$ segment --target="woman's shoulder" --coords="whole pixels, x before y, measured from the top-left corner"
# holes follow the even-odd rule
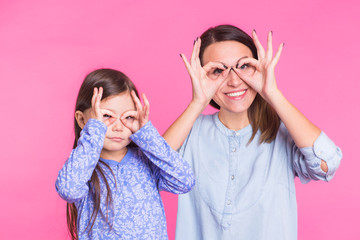
[[[215,122],[214,120],[216,117],[218,113],[216,112],[217,113],[209,114],[203,114],[199,115],[199,116],[196,120],[193,126],[194,127],[198,127],[206,125],[209,126],[215,126]]]

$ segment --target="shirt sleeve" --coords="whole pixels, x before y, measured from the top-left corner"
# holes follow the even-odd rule
[[[140,129],[137,132],[130,136],[131,140],[137,145],[150,161],[150,166],[157,181],[159,190],[163,190],[177,194],[185,193],[191,190],[195,183],[194,176],[191,168],[187,162],[183,160],[181,156],[169,146],[163,137],[158,132],[154,126],[153,126],[150,121]]]
[[[336,146],[332,140],[322,131],[315,141],[312,147],[297,148],[294,142],[292,146],[294,158],[293,165],[295,171],[297,175],[300,179],[302,183],[306,183],[312,180],[320,180],[329,181],[333,178],[335,173],[339,166],[342,157],[342,153],[340,148]],[[325,161],[328,167],[328,171],[324,172],[321,168],[321,160]]]
[[[91,178],[93,172],[99,160],[101,151],[103,147],[107,126],[102,122],[95,119],[89,119],[80,134],[76,148],[72,150],[70,156],[65,163],[63,167],[59,172],[55,185],[57,191],[61,198],[70,203],[72,203],[83,198],[88,195],[89,187],[88,182]]]

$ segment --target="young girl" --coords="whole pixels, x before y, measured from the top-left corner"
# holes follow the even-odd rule
[[[67,202],[67,218],[68,226],[72,239],[167,239],[166,222],[164,210],[159,191],[164,190],[177,194],[186,193],[194,186],[194,180],[191,168],[164,140],[148,120],[149,112],[149,102],[143,93],[144,107],[140,102],[136,88],[129,78],[119,71],[108,69],[100,69],[90,73],[85,79],[80,89],[76,103],[75,116],[75,137],[74,148],[60,172],[56,181],[56,189],[60,196]]]
[[[253,30],[252,38],[238,28],[230,25],[220,25],[206,31],[195,43],[190,62],[181,54],[192,80],[193,92],[193,99],[184,112],[165,133],[164,137],[175,150],[180,148],[180,152],[193,168],[197,183],[192,191],[179,197],[176,233],[176,239],[183,240],[219,239],[226,240],[242,239],[251,240],[297,240],[297,212],[294,179],[297,175],[304,184],[312,180],[328,180],[332,179],[342,157],[341,150],[318,128],[313,124],[286,99],[276,85],[274,70],[280,56],[283,46],[282,44],[273,56],[272,43],[272,31],[268,35],[267,50],[263,48]],[[212,115],[200,115],[209,103],[220,111]]]

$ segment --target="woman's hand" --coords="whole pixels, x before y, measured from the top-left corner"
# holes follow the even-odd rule
[[[277,92],[278,90],[275,78],[275,67],[279,60],[284,44],[282,43],[279,47],[274,57],[273,56],[272,36],[272,32],[268,33],[267,43],[267,47],[266,51],[265,51],[258,38],[255,31],[252,32],[253,39],[257,49],[258,60],[253,58],[245,58],[239,61],[239,66],[246,66],[255,68],[255,71],[250,75],[245,74],[240,70],[237,69],[236,71],[239,77],[243,80],[252,88],[257,92],[268,102],[273,94]]]
[[[205,108],[209,103],[215,94],[217,90],[226,77],[226,72],[229,71],[223,64],[215,62],[210,62],[202,67],[200,62],[199,55],[201,43],[201,39],[197,38],[194,45],[190,61],[190,64],[184,54],[180,54],[192,81],[192,87],[193,91],[192,102],[199,103]]]
[[[120,119],[124,125],[126,127],[131,130],[132,134],[133,133],[137,131],[141,128],[148,122],[149,118],[150,105],[149,102],[144,93],[142,94],[142,98],[144,102],[144,105],[142,105],[139,99],[136,95],[134,91],[131,91],[131,95],[135,104],[136,110],[134,111],[128,111],[122,114],[122,115]]]
[[[101,121],[107,126],[111,125],[116,119],[111,115],[113,115],[110,111],[104,110],[100,108],[100,104],[103,92],[103,88],[101,86],[99,89],[95,87],[93,93],[91,104],[92,105],[90,113],[90,118],[93,118]]]

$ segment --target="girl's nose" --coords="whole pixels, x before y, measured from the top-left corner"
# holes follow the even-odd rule
[[[119,117],[113,124],[112,130],[115,131],[122,131],[124,127],[123,123],[121,121]]]

